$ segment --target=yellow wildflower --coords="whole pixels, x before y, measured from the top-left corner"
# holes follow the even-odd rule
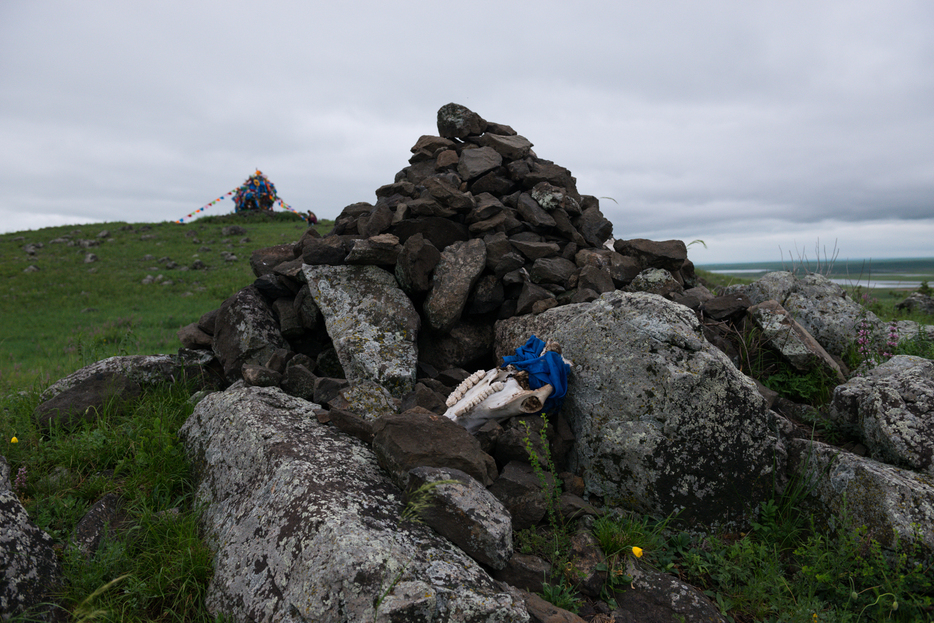
[[[632,548],[632,552],[635,557],[640,558],[641,558],[643,554],[643,550],[637,546],[633,546]]]
[[[14,444],[19,442],[18,438],[14,436],[11,440],[11,444],[12,442]]]

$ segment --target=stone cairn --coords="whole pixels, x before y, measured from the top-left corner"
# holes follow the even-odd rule
[[[318,375],[331,379],[344,377],[302,272],[302,265],[375,265],[391,273],[420,315],[418,348],[419,378],[442,379],[446,385],[433,388],[443,394],[461,378],[443,376],[444,371],[494,367],[494,321],[518,315],[536,314],[558,305],[591,301],[612,290],[628,288],[636,280],[650,280],[654,268],[669,282],[637,286],[663,294],[695,285],[694,270],[682,241],[612,240],[612,224],[602,214],[597,197],[580,194],[570,170],[535,155],[531,142],[507,125],[489,122],[465,107],[454,103],[443,106],[436,117],[439,136],[421,136],[411,149],[410,164],[397,173],[393,182],[375,189],[376,204],[361,202],[344,207],[327,237],[310,228],[298,242],[254,251],[250,264],[257,278],[252,287],[263,300],[239,301],[238,306],[267,306],[276,324],[266,342],[287,352],[274,359],[270,349],[259,363],[273,371],[247,369],[251,384],[278,384],[287,359],[301,353],[300,361],[316,374],[301,385],[319,384]],[[214,348],[230,383],[240,377],[244,357],[236,348],[226,349],[218,337],[232,332],[216,325],[218,309],[178,332],[183,345],[192,348]],[[286,378],[283,389],[309,399],[322,398],[309,389],[298,392]]]

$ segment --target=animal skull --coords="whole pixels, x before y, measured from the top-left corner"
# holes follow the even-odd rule
[[[469,377],[456,388],[445,402],[448,407],[445,416],[460,424],[473,433],[489,420],[501,421],[516,415],[538,412],[553,390],[552,386],[547,384],[536,390],[530,390],[528,382],[528,372],[518,371],[512,366],[486,371],[480,370]]]

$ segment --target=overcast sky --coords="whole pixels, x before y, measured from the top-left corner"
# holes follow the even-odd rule
[[[296,208],[334,219],[346,204],[375,200],[374,189],[395,179],[420,135],[437,133],[436,110],[448,102],[462,103],[490,121],[506,123],[534,143],[537,155],[570,169],[582,193],[598,196],[617,238],[705,240],[689,250],[694,263],[776,261],[796,247],[814,257],[814,247],[838,248],[841,258],[934,257],[934,2],[836,0],[755,2],[503,1],[347,2],[161,2],[1,0],[0,13],[0,232],[74,223],[175,221],[237,186],[257,167],[270,177],[282,198]],[[228,213],[233,204],[225,199],[204,214]]]

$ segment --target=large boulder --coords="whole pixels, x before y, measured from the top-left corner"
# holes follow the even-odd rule
[[[846,528],[853,529],[865,526],[873,537],[886,546],[893,546],[896,535],[904,543],[917,543],[930,553],[934,553],[934,483],[929,475],[898,468],[847,452],[835,447],[807,439],[792,439],[788,445],[788,469],[790,474],[812,488],[805,502],[816,514],[821,528],[845,518],[849,523]]]
[[[806,373],[814,369],[822,370],[827,378],[842,384],[846,380],[838,364],[812,336],[775,300],[768,300],[747,309],[747,314],[760,329],[771,345],[789,363],[799,372]]]
[[[198,502],[204,505],[202,520],[207,542],[215,552],[215,573],[205,597],[209,612],[238,620],[298,622],[303,621],[528,621],[524,605],[502,590],[475,561],[423,524],[401,520],[401,494],[377,464],[375,456],[363,443],[317,421],[313,413],[317,405],[289,396],[274,388],[238,388],[212,394],[200,402],[180,432],[190,460],[196,469]]]
[[[486,259],[486,247],[482,239],[476,238],[466,242],[455,242],[441,252],[440,260],[434,271],[432,288],[424,305],[425,317],[431,328],[439,333],[448,333],[460,318],[471,290],[485,267]]]
[[[831,418],[840,425],[855,428],[873,458],[883,462],[934,475],[934,362],[919,357],[899,355],[835,388],[830,411]]]
[[[417,360],[417,339],[420,326],[420,319],[411,301],[399,288],[392,274],[376,266],[315,266],[305,265],[304,270],[310,292],[322,315],[347,379],[352,382],[370,380],[383,385],[392,395],[400,397],[410,391],[414,385]]]
[[[30,520],[24,507],[11,487],[9,465],[5,457],[0,456],[0,619],[7,620],[12,617],[29,612],[39,620],[52,620],[50,605],[52,593],[61,585],[62,571],[53,547],[53,539]]]
[[[847,296],[843,288],[821,274],[809,274],[797,280],[795,288],[785,299],[783,306],[809,334],[813,336],[831,355],[842,356],[856,338],[861,325],[866,325],[870,331],[880,334],[884,331],[884,323],[873,314]]]
[[[569,387],[562,411],[577,439],[570,466],[583,476],[589,493],[601,495],[644,513],[662,516],[677,513],[680,520],[711,525],[744,525],[749,519],[748,512],[772,494],[773,475],[783,464],[783,454],[771,427],[771,415],[754,382],[736,369],[726,356],[705,340],[698,319],[689,309],[654,294],[614,292],[605,294],[593,302],[562,306],[535,316],[516,317],[496,323],[497,356],[506,355],[533,335],[560,343],[565,357],[574,363],[569,374]]]

